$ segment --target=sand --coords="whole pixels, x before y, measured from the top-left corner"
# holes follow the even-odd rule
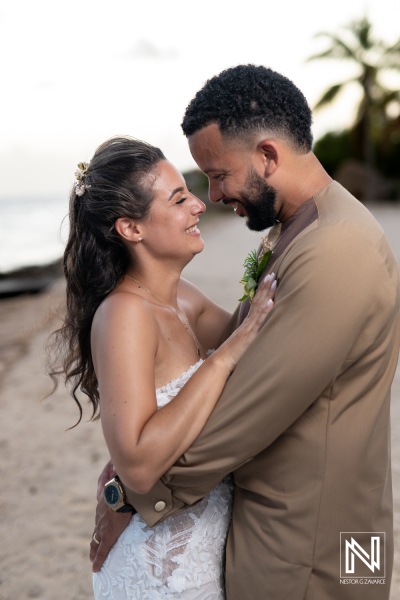
[[[64,286],[59,280],[48,292],[34,296],[23,296],[0,301],[0,475],[2,484],[0,494],[0,600],[23,600],[31,598],[46,600],[91,600],[91,565],[88,558],[89,543],[93,528],[97,477],[108,457],[99,423],[87,422],[91,412],[86,411],[84,421],[76,428],[66,431],[76,421],[78,413],[73,401],[62,387],[48,399],[41,400],[51,388],[51,383],[45,373],[44,348],[48,335],[57,325],[56,311],[62,311]],[[260,235],[249,232],[237,217],[222,216],[205,224],[203,233],[207,249],[186,268],[185,275],[228,309],[233,309],[242,290],[238,282],[242,273],[242,262],[248,251],[256,247]],[[400,369],[398,369],[393,387],[393,468],[395,511],[395,569],[391,600],[400,598]],[[370,207],[384,227],[400,264],[400,207],[388,206]]]

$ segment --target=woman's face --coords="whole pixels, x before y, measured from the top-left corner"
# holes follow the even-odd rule
[[[204,244],[198,228],[199,218],[206,209],[205,204],[201,201],[188,190],[182,174],[167,160],[161,160],[149,176],[148,182],[152,187],[154,196],[148,216],[141,223],[141,235],[143,239],[143,243],[154,256],[158,256],[174,258],[192,258],[196,254],[202,251]]]

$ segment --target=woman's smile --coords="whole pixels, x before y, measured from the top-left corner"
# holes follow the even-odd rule
[[[197,226],[198,221],[196,224],[191,226],[185,230],[185,232],[187,235],[198,236],[200,235],[200,231]]]

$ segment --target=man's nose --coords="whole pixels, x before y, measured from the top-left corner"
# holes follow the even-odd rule
[[[223,194],[218,183],[218,182],[209,181],[209,198],[211,202],[216,203],[222,200],[223,198]]]

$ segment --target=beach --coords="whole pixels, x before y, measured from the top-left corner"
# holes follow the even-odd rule
[[[68,430],[77,421],[79,413],[73,400],[61,385],[51,397],[43,399],[53,386],[45,370],[45,348],[49,333],[58,327],[63,310],[65,284],[59,278],[43,293],[6,298],[0,301],[0,463],[1,488],[0,495],[0,600],[23,600],[33,598],[45,600],[91,600],[91,566],[88,556],[90,539],[93,531],[97,478],[108,457],[99,422],[89,422],[90,410],[85,408],[83,421],[75,428]],[[260,234],[249,231],[235,215],[218,215],[201,226],[207,249],[185,269],[184,275],[227,309],[233,310],[242,291],[239,281],[243,271],[242,264],[247,253],[258,245]],[[400,598],[400,371],[398,367],[392,390],[392,443],[395,520],[395,566],[390,600]],[[381,204],[368,207],[383,226],[400,266],[400,205]]]

